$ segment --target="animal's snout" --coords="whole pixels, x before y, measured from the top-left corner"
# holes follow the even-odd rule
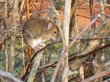
[[[59,41],[59,38],[57,37],[52,37],[51,40],[54,41]]]

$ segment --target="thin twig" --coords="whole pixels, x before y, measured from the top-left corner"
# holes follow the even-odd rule
[[[0,75],[1,77],[9,79],[14,82],[24,82],[20,80],[11,74],[12,73],[6,72],[0,69]]]
[[[60,66],[62,61],[64,58],[66,52],[68,52],[68,51],[73,44],[78,40],[76,39],[79,39],[84,32],[96,21],[99,17],[101,17],[99,13],[95,18],[96,19],[91,20],[93,21],[91,22],[80,32],[70,44],[61,55],[61,56],[57,64],[56,69],[55,69],[53,74],[52,77],[53,80],[50,82],[54,82],[56,75]]]
[[[110,69],[109,69],[105,71],[104,71],[93,76],[84,80],[85,81],[80,81],[83,82],[89,82],[96,79],[110,74]]]

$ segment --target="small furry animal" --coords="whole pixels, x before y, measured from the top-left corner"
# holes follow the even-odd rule
[[[24,25],[22,30],[23,34],[24,40],[26,44],[34,49],[39,45],[45,45],[44,42],[48,40],[54,40],[54,41],[58,40],[59,34],[59,30],[56,24],[50,21],[47,21],[43,19],[39,18],[30,18],[30,19],[26,21]]]

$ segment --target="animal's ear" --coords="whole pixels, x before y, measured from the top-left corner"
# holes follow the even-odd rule
[[[49,22],[48,24],[48,28],[46,29],[51,29],[52,27],[52,22]]]

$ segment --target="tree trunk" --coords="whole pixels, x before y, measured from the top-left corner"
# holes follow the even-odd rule
[[[19,0],[14,0],[13,4],[12,17],[12,25],[11,25],[13,29],[11,35],[11,40],[10,53],[10,58],[8,59],[10,59],[9,72],[12,73],[13,73],[14,69],[14,65],[15,55],[15,46],[16,32],[17,26],[18,12],[18,6]]]

